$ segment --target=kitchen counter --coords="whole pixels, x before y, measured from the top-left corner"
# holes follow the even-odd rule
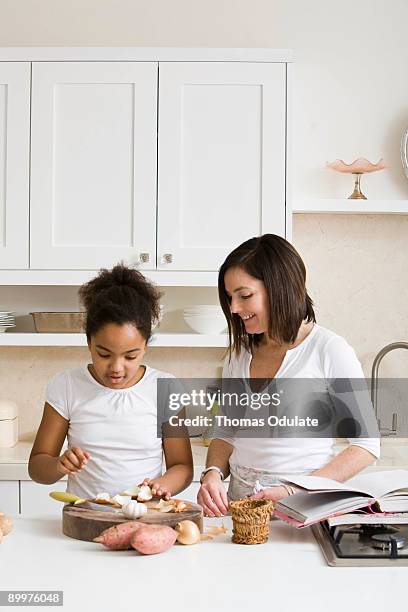
[[[231,543],[231,518],[227,517],[223,519],[229,533],[191,547],[176,545],[163,554],[146,557],[132,551],[110,551],[97,544],[78,541],[62,535],[60,519],[32,515],[28,517],[15,517],[14,531],[4,538],[1,548],[1,590],[64,590],[64,611],[74,612],[78,610],[127,612],[133,609],[195,611],[223,610],[227,611],[277,609],[281,612],[312,609],[316,612],[377,609],[406,605],[406,589],[407,567],[335,568],[327,566],[309,529],[297,530],[279,521],[272,521],[269,542],[263,545],[245,546]],[[220,523],[220,519],[205,519],[206,526]]]

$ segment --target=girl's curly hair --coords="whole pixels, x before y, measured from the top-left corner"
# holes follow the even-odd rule
[[[139,271],[120,262],[110,270],[102,269],[96,277],[80,287],[78,293],[80,300],[86,311],[86,321],[85,330],[88,339],[102,328],[105,324],[114,323],[121,325],[129,323],[135,326],[148,343],[151,336],[152,327],[159,319],[160,311],[159,300],[162,295],[155,286],[146,279]]]

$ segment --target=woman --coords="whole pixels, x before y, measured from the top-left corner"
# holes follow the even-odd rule
[[[220,269],[218,285],[220,302],[228,322],[230,344],[223,371],[223,377],[242,378],[313,378],[320,379],[365,378],[361,366],[353,350],[342,337],[316,324],[312,301],[306,290],[306,271],[303,261],[292,245],[279,236],[267,234],[246,241],[229,255]],[[257,480],[264,488],[251,498],[258,499],[266,498],[277,502],[295,491],[279,483],[279,476],[296,473],[307,473],[342,481],[347,480],[373,462],[380,454],[379,437],[349,439],[349,446],[335,457],[333,453],[334,438],[268,438],[220,437],[213,440],[208,451],[207,466],[202,475],[198,500],[207,516],[218,516],[228,511],[228,499],[238,499],[254,493],[254,486]],[[231,474],[228,496],[221,480]]]

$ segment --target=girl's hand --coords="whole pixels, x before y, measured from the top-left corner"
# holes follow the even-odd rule
[[[79,447],[75,447],[66,450],[57,460],[57,471],[63,475],[70,474],[74,474],[80,472],[87,462],[90,457],[89,452],[83,451]]]
[[[202,506],[205,516],[212,517],[224,515],[228,513],[228,500],[224,485],[218,473],[214,471],[210,471],[205,475],[197,497],[197,502]]]
[[[249,499],[256,500],[271,500],[277,502],[289,496],[288,491],[284,487],[280,486],[274,487],[269,487],[262,490],[259,493],[249,496]]]
[[[153,496],[160,497],[167,501],[171,498],[171,492],[163,481],[163,478],[158,478],[154,479],[144,478],[142,485],[148,485],[151,489]]]

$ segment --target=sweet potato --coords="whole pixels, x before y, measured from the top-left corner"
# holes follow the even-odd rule
[[[131,548],[131,538],[135,532],[140,530],[146,527],[146,524],[135,521],[128,521],[130,522],[120,523],[105,530],[97,537],[92,541],[100,543],[112,550],[127,550]]]
[[[171,527],[158,525],[145,525],[144,528],[133,533],[131,537],[131,545],[139,552],[146,555],[155,554],[163,552],[172,546],[175,542],[177,538],[177,532],[173,529]]]

